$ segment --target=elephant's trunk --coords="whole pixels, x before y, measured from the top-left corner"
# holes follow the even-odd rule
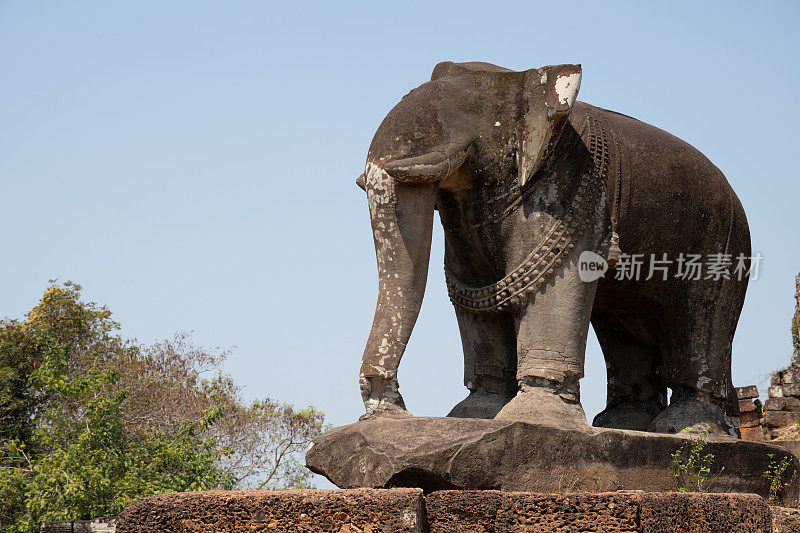
[[[436,185],[432,183],[409,184],[396,181],[378,164],[368,163],[365,182],[377,259],[379,282],[379,294],[371,331],[364,352],[360,377],[362,395],[368,412],[405,407],[398,391],[397,369],[420,310],[426,284],[431,242],[432,226]]]

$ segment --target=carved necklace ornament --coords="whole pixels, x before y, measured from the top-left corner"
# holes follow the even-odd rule
[[[583,174],[577,191],[566,214],[555,222],[540,242],[521,264],[499,281],[483,287],[470,287],[460,282],[445,268],[446,283],[450,300],[456,307],[470,311],[497,311],[506,309],[521,302],[530,293],[541,290],[554,273],[568,257],[586,228],[605,187],[609,163],[609,146],[605,130],[600,122],[588,118],[589,148],[592,162],[591,171]]]

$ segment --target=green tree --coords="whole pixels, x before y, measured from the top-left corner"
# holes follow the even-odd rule
[[[297,461],[297,453],[323,429],[323,415],[312,408],[300,411],[268,399],[245,406],[239,400],[239,387],[219,370],[226,352],[209,352],[192,346],[185,335],[147,347],[122,339],[107,307],[80,301],[80,286],[70,283],[49,286],[39,303],[21,320],[0,320],[0,531],[34,532],[42,520],[82,519],[119,513],[127,504],[139,498],[158,493],[260,485],[272,488],[308,486],[309,477]]]
[[[176,334],[174,338],[143,347],[133,356],[119,362],[121,373],[120,381],[132,393],[126,401],[125,424],[129,428],[174,427],[200,419],[211,409],[221,409],[222,414],[203,434],[212,438],[220,458],[217,464],[235,479],[235,488],[252,488],[285,489],[310,487],[312,474],[305,468],[301,459],[310,441],[325,429],[323,414],[312,407],[300,410],[269,398],[248,403],[241,401],[241,389],[230,377],[219,371],[229,352],[197,348],[191,344],[187,334]]]

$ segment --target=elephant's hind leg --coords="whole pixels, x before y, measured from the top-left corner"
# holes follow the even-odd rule
[[[606,363],[608,380],[606,408],[594,418],[592,426],[645,431],[653,420],[666,406],[666,388],[662,350],[651,331],[652,327],[641,314],[624,312],[606,311],[596,308],[592,316],[592,324],[603,352]]]
[[[456,308],[456,313],[462,340],[465,361],[464,382],[470,392],[468,396],[454,407],[447,416],[461,418],[493,418],[517,392],[516,373],[516,334],[513,316],[508,311],[475,313]]]
[[[649,429],[654,432],[671,433],[686,431],[704,431],[734,435],[738,435],[738,405],[731,379],[731,354],[733,337],[746,290],[746,283],[733,279],[721,281],[699,280],[686,285],[685,308],[678,308],[669,318],[669,340],[665,354],[665,362],[667,385],[673,390],[669,407],[654,420]]]

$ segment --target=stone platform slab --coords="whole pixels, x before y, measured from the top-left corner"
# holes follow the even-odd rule
[[[439,491],[426,495],[419,489],[343,489],[337,490],[265,491],[221,491],[169,494],[142,499],[128,507],[118,519],[117,533],[284,532],[388,533],[511,533],[624,532],[671,533],[686,532],[737,533],[795,531],[800,522],[795,510],[771,509],[761,497],[751,494],[655,493],[634,492],[543,494],[491,491]]]
[[[671,458],[676,450],[688,450],[694,437],[597,428],[567,429],[517,422],[477,419],[407,417],[378,417],[333,429],[315,440],[306,457],[307,466],[342,488],[370,487],[374,488],[417,487],[425,491],[478,489],[548,493],[559,492],[627,490],[666,491],[676,490]],[[782,447],[727,437],[710,437],[704,453],[714,455],[712,493],[752,493],[768,497],[770,481],[765,475],[769,453],[777,460],[788,457],[792,464],[786,473],[787,480],[800,468],[797,458]],[[798,501],[798,484],[796,475],[793,482],[781,495],[781,501],[788,504]]]

